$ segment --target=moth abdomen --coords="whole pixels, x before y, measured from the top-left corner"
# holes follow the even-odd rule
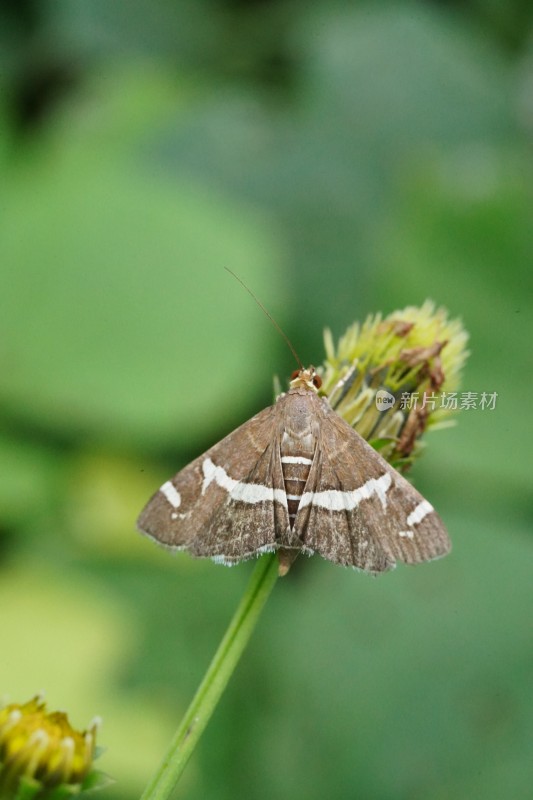
[[[310,469],[313,459],[313,453],[309,451],[302,451],[291,448],[291,455],[284,455],[282,450],[281,460],[285,491],[287,498],[287,503],[289,519],[291,529],[293,528],[302,495],[309,475]]]

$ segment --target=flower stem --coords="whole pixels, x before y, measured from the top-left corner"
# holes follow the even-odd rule
[[[276,581],[278,574],[278,562],[275,554],[269,554],[260,558],[254,569],[247,588],[223,638],[202,681],[173,738],[167,752],[155,774],[144,791],[141,800],[166,800],[177,783],[233,672],[249,640],[258,620],[263,607]]]

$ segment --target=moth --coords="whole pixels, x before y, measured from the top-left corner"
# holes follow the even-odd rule
[[[415,564],[443,556],[451,549],[445,526],[428,501],[333,410],[327,399],[317,394],[322,381],[313,366],[293,373],[289,391],[281,395],[272,406],[264,409],[163,484],[146,505],[139,518],[138,527],[144,533],[171,549],[188,551],[192,556],[230,565],[276,550],[280,559],[280,572],[285,573],[297,554],[318,554],[329,561],[377,574],[393,568],[397,561]]]

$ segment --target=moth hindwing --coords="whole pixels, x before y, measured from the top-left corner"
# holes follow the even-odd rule
[[[377,574],[392,568],[397,561],[415,564],[445,555],[451,547],[444,525],[432,506],[357,433],[317,393],[314,368],[299,371],[288,392],[184,468],[157,490],[137,520],[139,529],[169,548],[187,550],[193,557],[205,557],[230,565],[272,550],[294,557],[299,553],[318,554],[331,561]]]

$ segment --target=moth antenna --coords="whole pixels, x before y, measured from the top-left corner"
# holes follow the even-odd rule
[[[276,321],[248,286],[244,282],[243,280],[230,269],[227,267],[223,268],[234,277],[251,296],[284,339],[293,355],[300,369],[304,369],[303,365],[293,345],[288,337]]]

